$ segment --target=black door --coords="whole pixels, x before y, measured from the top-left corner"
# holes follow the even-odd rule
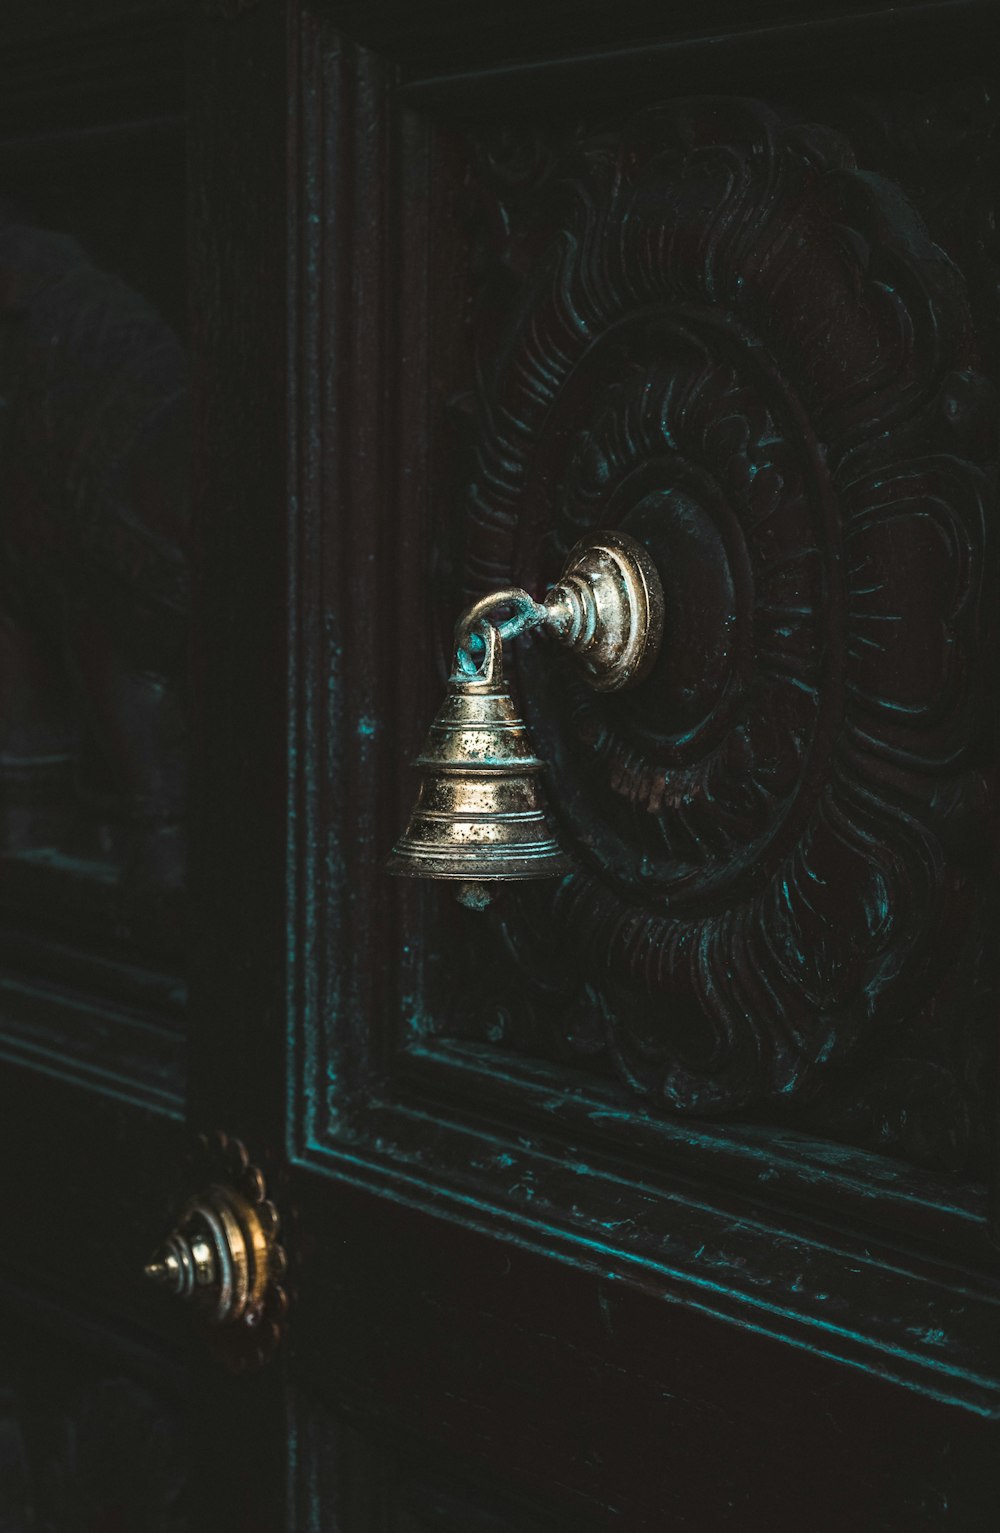
[[[9,714],[5,782],[3,1050],[8,1183],[3,1514],[13,1526],[391,1530],[992,1528],[996,1521],[997,1279],[990,1220],[996,1090],[994,945],[997,110],[986,5],[689,7],[259,4],[93,22],[85,49],[77,11],[12,21],[4,362]],[[616,528],[645,545],[665,586],[666,622],[660,659],[634,691],[604,696],[530,635],[504,657],[572,872],[502,890],[484,912],[461,907],[444,884],[389,879],[383,867],[417,790],[410,766],[445,690],[454,620],[474,596],[513,583],[541,595],[581,535]],[[191,1183],[183,1158],[195,1135],[216,1130],[244,1142],[282,1216],[288,1318],[242,1352],[142,1280],[141,1267]],[[78,360],[103,354],[92,337],[110,337],[104,397]],[[74,156],[114,199],[97,217]],[[169,251],[187,238],[187,308]],[[133,259],[115,228],[146,231]]]

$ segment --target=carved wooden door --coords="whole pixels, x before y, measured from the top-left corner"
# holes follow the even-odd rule
[[[12,1292],[39,1335],[120,1359],[58,1441],[121,1442],[138,1481],[167,1485],[141,1527],[371,1531],[990,1529],[996,1524],[1000,1285],[991,1216],[995,1168],[997,104],[985,4],[953,0],[910,6],[686,5],[426,5],[206,4],[186,26],[194,530],[189,681],[127,708],[132,820],[148,773],[169,807],[178,717],[189,738],[187,944],[171,939],[176,840],[104,831],[104,879],[120,928],[88,937],[93,901],[21,937],[2,1019],[14,1185]],[[654,670],[633,692],[604,697],[530,635],[509,647],[508,667],[574,871],[505,890],[484,913],[462,909],[441,884],[388,880],[383,865],[417,788],[410,766],[445,687],[454,619],[472,597],[512,582],[540,593],[584,532],[626,531],[654,558],[667,596],[664,644]],[[263,1166],[285,1222],[291,1306],[279,1352],[257,1372],[226,1374],[171,1300],[141,1291],[140,1262],[159,1236],[182,1155],[186,1128],[237,1134]],[[113,565],[160,573],[132,587],[128,675],[175,674],[142,648],[171,607],[169,522],[154,495],[137,501],[158,554]],[[187,1067],[165,1084],[174,1053],[177,953],[189,982]],[[59,824],[19,859],[23,880],[62,856]],[[28,1391],[32,1344],[6,1385]]]

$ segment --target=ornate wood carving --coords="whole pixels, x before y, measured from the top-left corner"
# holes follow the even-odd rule
[[[568,1322],[563,1271],[586,1269],[610,1293],[656,1295],[645,1325],[634,1328],[643,1373],[651,1336],[667,1358],[656,1408],[677,1401],[673,1420],[657,1416],[656,1443],[684,1440],[666,1496],[718,1460],[713,1427],[682,1439],[698,1409],[677,1389],[677,1359],[688,1357],[701,1405],[704,1380],[769,1380],[768,1389],[747,1404],[759,1482],[780,1487],[772,1520],[793,1519],[786,1466],[762,1467],[761,1444],[780,1442],[787,1461],[787,1428],[770,1429],[772,1401],[794,1399],[793,1430],[801,1430],[803,1398],[827,1401],[838,1376],[865,1384],[840,1418],[850,1433],[870,1392],[880,1417],[891,1401],[883,1381],[990,1412],[996,1401],[994,1252],[988,1247],[982,1189],[973,1179],[931,1174],[826,1140],[822,1110],[835,1133],[931,1159],[969,1159],[970,1134],[962,1118],[978,1110],[958,1071],[924,1058],[887,1010],[865,1036],[864,1018],[838,1059],[817,1063],[792,1100],[810,1137],[774,1128],[781,1098],[766,1100],[765,1059],[742,1104],[727,1109],[759,1121],[697,1122],[666,1109],[656,1081],[644,1097],[600,1073],[610,1073],[608,1036],[627,1026],[662,1077],[663,1041],[678,1009],[663,989],[651,996],[628,975],[612,978],[598,945],[570,941],[574,913],[551,904],[554,891],[536,889],[498,909],[495,929],[457,909],[439,887],[393,889],[379,871],[413,798],[407,763],[440,695],[434,691],[428,619],[437,614],[446,641],[462,593],[484,587],[506,567],[529,577],[555,567],[561,551],[544,537],[552,525],[568,536],[563,507],[545,510],[544,495],[582,451],[574,447],[589,408],[613,424],[630,354],[622,347],[621,377],[603,331],[592,341],[596,388],[582,379],[575,405],[557,388],[558,440],[538,445],[523,469],[535,519],[511,531],[499,516],[492,552],[486,530],[471,525],[460,489],[474,479],[489,500],[495,487],[455,452],[467,383],[465,279],[472,273],[483,395],[472,403],[473,448],[514,428],[498,411],[515,395],[512,356],[543,305],[553,272],[578,277],[560,228],[596,248],[617,157],[625,193],[645,176],[652,220],[669,160],[655,167],[656,138],[617,124],[476,133],[479,160],[469,163],[468,124],[397,108],[391,80],[333,34],[332,25],[310,14],[296,59],[295,177],[289,198],[298,213],[288,303],[292,326],[293,480],[287,506],[293,595],[287,689],[277,701],[279,579],[263,582],[246,559],[228,604],[228,651],[253,655],[271,710],[265,721],[259,696],[214,708],[212,865],[272,871],[240,882],[239,941],[203,964],[218,1000],[209,1037],[218,1068],[204,1072],[224,1091],[228,1056],[263,1058],[265,1073],[282,1043],[274,1017],[284,1015],[293,1047],[290,1133],[304,1206],[302,1278],[332,1272],[340,1306],[371,1316],[371,1327],[327,1325],[330,1291],[325,1276],[302,1294],[295,1385],[395,1421],[399,1400],[415,1391],[412,1418],[465,1442],[514,1481],[539,1443],[547,1454],[563,1412],[524,1427],[524,1367],[511,1364],[513,1334],[536,1367],[541,1337],[567,1337],[565,1355],[581,1368],[565,1399],[593,1390],[598,1436],[613,1417],[612,1374],[599,1375],[583,1351],[589,1325],[610,1337],[613,1327],[603,1302]],[[270,247],[274,221],[252,192],[229,197],[225,237],[213,234],[204,287],[244,266],[246,281],[232,285],[223,326],[211,332],[213,409],[205,435],[220,442],[205,505],[255,506],[259,546],[278,552],[284,509],[267,440],[226,388],[233,361],[254,392],[257,419],[274,418],[282,360],[251,346],[246,293],[269,314],[277,300],[249,267]],[[735,320],[701,331],[677,358],[678,372],[702,354],[712,364],[699,404],[678,420],[694,470],[690,498],[717,472],[721,492],[709,510],[735,503],[726,527],[746,543],[744,498],[712,467],[740,456],[724,435],[710,434],[710,408],[729,388],[757,431],[755,472],[768,445],[778,470],[798,475],[798,515],[827,530],[809,497],[826,468],[785,401],[814,387],[810,371],[776,386]],[[572,823],[587,824],[588,796],[609,810],[633,862],[603,897],[610,916],[647,904],[631,874],[649,831],[650,812],[621,793],[591,744],[587,773],[570,768],[580,735],[558,697],[554,765],[577,794]],[[749,179],[799,148],[804,232],[809,189],[856,193],[882,242],[878,209],[889,192],[836,159],[837,135],[816,131],[830,161],[809,170],[803,136],[781,145],[795,114],[706,107],[705,118],[742,113]],[[276,866],[276,842],[243,859],[243,828],[227,801],[232,780],[263,823],[280,787],[272,749],[288,697],[292,730],[288,863]],[[326,1424],[298,1436],[302,1515],[309,1519],[318,1487],[349,1481],[354,1451],[334,1448]],[[802,615],[804,659],[814,665],[829,626],[829,570],[847,568],[823,546],[800,576],[816,609]],[[888,1472],[880,1438],[876,1465],[889,1517],[924,1500],[910,1469],[934,1437],[905,1432],[905,1473]],[[967,980],[955,964],[953,995],[941,988],[925,1054],[957,1060],[961,1051],[955,1020]],[[786,786],[789,846],[795,846],[826,757],[815,753],[816,774],[800,768],[795,740],[780,761],[800,775]],[[494,1434],[478,1402],[494,1395],[496,1377],[510,1378],[522,1443]],[[633,1509],[648,1467],[663,1458],[636,1451],[617,1481],[599,1444],[601,1484],[628,1488],[615,1502]],[[701,1494],[688,1513],[701,1526],[745,1504],[743,1466],[707,1510]],[[233,122],[257,144],[262,92],[256,75],[240,117],[222,116],[217,142],[231,143]],[[540,657],[523,654],[521,697],[546,729]],[[285,910],[296,936],[283,968],[273,942],[275,895],[285,877]],[[920,283],[948,273],[941,257],[921,272],[928,240],[916,238],[916,270],[895,313],[913,306]],[[806,1358],[815,1386],[773,1390],[780,1360]],[[815,1443],[845,1440],[828,1415],[802,1434],[800,1464],[815,1461]],[[662,511],[662,537],[693,563],[666,496],[648,516],[648,536]],[[650,334],[644,367],[666,369],[669,315]],[[778,691],[773,671],[736,671],[749,697]],[[225,150],[216,150],[204,208],[215,209],[224,191]],[[579,1488],[582,1467],[577,1432],[566,1430],[571,1456],[560,1483]],[[518,1289],[509,1281],[523,1247],[539,1254],[537,1270]],[[206,516],[219,577],[229,568],[226,535]],[[550,1311],[539,1318],[539,1274],[559,1269]],[[216,650],[213,695],[222,704],[228,666]],[[696,169],[674,156],[696,212]],[[359,1233],[349,1263],[337,1266],[345,1227]],[[914,342],[914,377],[927,362],[927,329]],[[776,858],[781,827],[763,819],[762,837]],[[263,1111],[249,1070],[243,1070],[248,1111]],[[983,632],[961,612],[955,621],[963,643]],[[476,1316],[467,1333],[455,1322],[466,1297]],[[715,847],[722,910],[729,869]],[[495,1336],[496,1367],[485,1361],[479,1337]],[[807,1508],[815,1508],[817,1479],[806,1473]],[[852,1124],[846,1110],[855,1099],[868,1121]],[[865,1085],[883,1067],[893,1089]],[[508,366],[509,393],[502,396],[497,359]],[[807,1354],[849,1359],[856,1373]],[[461,1372],[475,1358],[475,1378],[463,1392]],[[947,1484],[936,1463],[921,1484]],[[737,1365],[733,1346],[761,1343]],[[716,1330],[719,1367],[705,1368]],[[852,296],[846,240],[844,301]],[[835,1113],[836,1077],[848,1088]],[[535,355],[556,350],[544,332]]]
[[[8,886],[15,873],[18,909],[22,914],[40,877],[46,884],[40,901],[51,913],[59,908],[50,875],[62,875],[63,902],[80,908],[85,925],[99,907],[111,932],[173,933],[183,886],[186,713],[188,446],[186,363],[180,344],[161,318],[128,286],[91,263],[75,240],[21,223],[8,209],[0,221],[0,388],[5,404],[0,431],[3,553],[0,720],[0,774],[3,780],[2,849]]]
[[[1000,171],[1000,125],[996,81],[983,78],[953,78],[926,92],[905,91],[889,96],[875,92],[823,93],[812,97],[811,108],[848,135],[859,160],[866,168],[901,184],[926,223],[931,238],[956,262],[966,279],[967,293],[985,367],[995,383],[1000,349],[1000,238],[996,208]]]
[[[488,276],[479,304],[475,454],[466,518],[468,589],[551,579],[567,549],[587,527],[622,526],[655,553],[668,593],[668,633],[656,674],[633,696],[594,695],[557,658],[524,642],[518,659],[522,700],[579,868],[566,881],[504,897],[493,920],[503,953],[483,1035],[584,1059],[604,1054],[629,1086],[672,1109],[700,1114],[782,1112],[836,1135],[953,1167],[981,1159],[984,1137],[988,830],[995,802],[990,709],[995,608],[983,582],[993,556],[988,516],[994,484],[996,397],[962,269],[933,239],[901,186],[870,171],[843,132],[754,100],[685,100],[598,130],[483,137],[478,156],[489,187],[480,243]]]

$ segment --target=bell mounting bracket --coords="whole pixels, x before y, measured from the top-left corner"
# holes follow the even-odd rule
[[[511,639],[532,628],[538,628],[571,652],[594,689],[610,692],[636,686],[648,672],[657,655],[662,637],[664,614],[663,588],[656,568],[647,551],[626,533],[600,532],[574,546],[560,578],[539,603],[521,588],[504,588],[480,598],[463,613],[456,628],[457,665],[468,675],[472,675],[486,646],[485,625],[491,621],[502,639]],[[497,623],[489,615],[507,608],[508,616]]]

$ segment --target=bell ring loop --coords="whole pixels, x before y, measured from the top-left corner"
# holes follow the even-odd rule
[[[466,681],[480,681],[492,685],[502,674],[502,635],[496,626],[484,620],[478,620],[473,626],[461,625],[466,628],[464,642],[456,642],[454,676]],[[472,654],[473,641],[478,641],[476,647],[479,653]]]
[[[548,608],[531,597],[528,592],[520,588],[511,587],[490,593],[474,602],[460,617],[455,630],[456,659],[462,673],[469,677],[478,673],[481,663],[470,651],[470,640],[477,638],[489,649],[492,643],[484,633],[487,627],[496,632],[501,641],[512,640],[532,627],[545,623],[549,616]],[[504,607],[510,609],[509,615],[498,622],[489,615]]]

